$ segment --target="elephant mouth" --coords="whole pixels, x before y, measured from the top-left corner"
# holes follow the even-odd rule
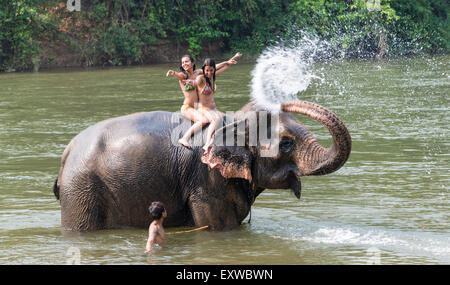
[[[301,181],[294,176],[296,175],[289,175],[287,179],[287,180],[289,187],[293,192],[298,199],[300,199],[301,195]]]
[[[301,179],[300,181],[301,174],[297,167],[293,166],[288,166],[288,169],[282,169],[276,173],[264,184],[263,188],[274,189],[291,189],[297,198],[300,199],[301,195]]]

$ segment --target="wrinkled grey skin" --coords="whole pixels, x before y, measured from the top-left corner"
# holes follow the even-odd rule
[[[265,189],[292,189],[300,199],[300,177],[306,175],[320,175],[334,172],[343,165],[350,154],[351,140],[347,130],[336,116],[321,106],[306,102],[306,114],[328,127],[333,137],[333,146],[324,149],[305,128],[288,111],[280,113],[280,137],[278,154],[274,157],[261,157],[261,146],[213,146],[209,155],[202,158],[202,147],[187,148],[171,142],[171,132],[181,124],[173,121],[173,113],[160,111],[134,114],[102,121],[86,129],[72,139],[62,155],[60,172],[54,186],[55,197],[60,200],[62,229],[80,231],[133,227],[147,228],[151,220],[148,208],[152,201],[160,201],[165,204],[168,215],[164,223],[165,227],[180,226],[208,226],[214,230],[226,230],[238,227],[248,214],[255,198]],[[259,123],[244,116],[258,109],[250,102],[242,108],[243,114],[239,119],[248,125]],[[175,113],[188,129],[190,123]]]

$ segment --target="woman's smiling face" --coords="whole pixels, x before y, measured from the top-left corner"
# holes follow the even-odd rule
[[[193,67],[193,63],[189,57],[183,57],[181,63],[183,69],[187,71],[188,70]]]
[[[213,66],[205,66],[204,70],[205,76],[206,76],[211,79],[213,76],[215,69]]]

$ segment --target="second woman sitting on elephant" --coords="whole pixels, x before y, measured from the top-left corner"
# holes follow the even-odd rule
[[[220,74],[228,68],[232,64],[237,64],[236,59],[240,57],[243,54],[238,53],[228,61],[227,61],[223,67],[217,70],[214,59],[208,58],[205,60],[202,66],[202,74],[195,79],[194,85],[197,92],[199,102],[198,105],[198,109],[202,115],[206,117],[210,124],[207,131],[205,146],[203,146],[204,154],[207,154],[209,148],[213,141],[215,130],[222,119],[223,113],[222,113],[216,109],[216,105],[214,99],[214,94],[216,90],[216,76]],[[186,146],[189,146],[188,142],[188,138],[201,129],[203,125],[201,122],[196,122],[185,134],[181,140],[180,138],[180,142]]]

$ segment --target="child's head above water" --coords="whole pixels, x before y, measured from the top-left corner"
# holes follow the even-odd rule
[[[158,220],[162,217],[164,212],[165,212],[165,207],[163,203],[159,202],[152,202],[151,206],[149,207],[149,211],[152,217],[152,220]]]

